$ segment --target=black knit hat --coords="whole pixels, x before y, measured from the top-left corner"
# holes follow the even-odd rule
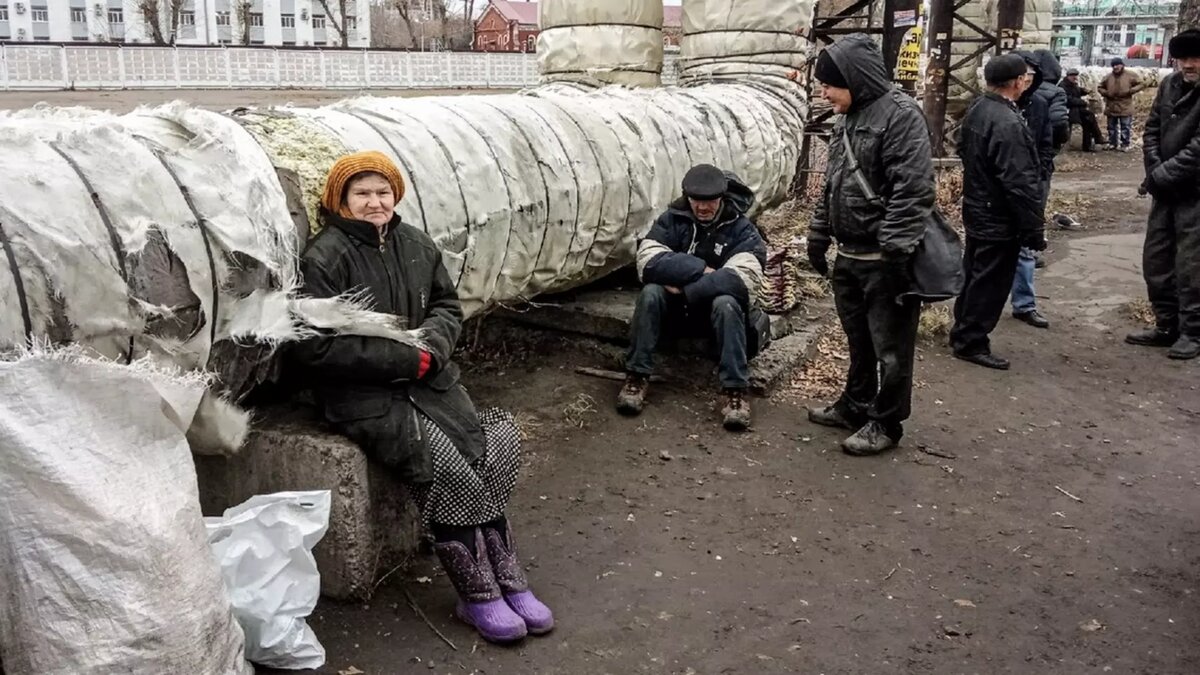
[[[1110,61],[1110,66],[1114,67],[1119,65],[1123,66],[1125,63],[1123,59],[1119,57],[1115,57]]]
[[[1169,43],[1169,54],[1171,58],[1179,59],[1200,57],[1200,30],[1190,29],[1180,33],[1172,38]]]
[[[844,75],[831,56],[828,51],[822,51],[817,59],[814,70],[814,77],[823,84],[833,87],[844,89],[848,89],[849,85]]]
[[[698,200],[709,200],[721,198],[725,195],[728,189],[728,180],[723,171],[716,167],[708,164],[702,164],[693,167],[687,172],[682,182],[683,194],[687,197]]]
[[[1001,86],[1024,75],[1027,71],[1027,62],[1019,54],[1010,53],[994,57],[989,60],[984,68],[984,75],[987,84],[991,86]]]

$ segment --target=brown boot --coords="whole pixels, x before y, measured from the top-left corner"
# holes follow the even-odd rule
[[[649,376],[630,373],[627,377],[625,383],[620,392],[617,399],[617,410],[622,414],[630,416],[637,416],[644,410],[645,400],[649,385]]]
[[[751,411],[749,403],[746,399],[746,391],[730,389],[725,391],[726,402],[722,410],[724,429],[731,431],[745,431],[751,425]]]

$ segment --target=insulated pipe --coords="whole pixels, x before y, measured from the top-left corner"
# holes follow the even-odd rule
[[[660,83],[663,64],[663,8],[661,0],[607,0],[603,2],[580,2],[576,0],[540,0],[539,11],[538,63],[543,82],[574,82],[597,86],[613,84],[641,87],[657,87]]]
[[[486,309],[587,283],[633,261],[637,240],[677,194],[683,173],[697,163],[712,163],[735,172],[756,192],[759,209],[784,200],[794,175],[807,111],[804,90],[785,74],[789,65],[716,49],[717,68],[697,67],[723,84],[644,90],[610,87],[593,93],[565,95],[539,89],[524,95],[401,99],[360,98],[321,108],[273,108],[218,114],[176,104],[119,116],[79,109],[35,109],[0,117],[0,347],[35,339],[81,343],[111,357],[129,360],[150,354],[181,366],[235,372],[223,385],[239,394],[255,367],[226,369],[214,361],[246,359],[245,351],[217,349],[224,343],[276,343],[301,338],[315,328],[419,342],[420,337],[353,303],[315,303],[298,299],[296,261],[314,217],[325,173],[338,155],[369,148],[389,154],[401,169],[409,189],[397,212],[440,246],[468,317]],[[772,0],[774,18],[812,16],[810,0]],[[712,0],[710,11],[693,2],[711,33],[720,25],[713,16],[727,0]],[[741,77],[723,70],[747,58],[758,68]],[[742,37],[754,23],[733,17],[729,34]]]
[[[687,85],[705,82],[746,81],[801,81],[809,49],[806,35],[811,28],[815,3],[773,0],[683,0],[683,37],[680,54],[681,83]]]

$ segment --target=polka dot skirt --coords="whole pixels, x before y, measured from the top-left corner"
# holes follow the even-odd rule
[[[488,408],[478,412],[485,439],[484,454],[473,463],[468,463],[450,439],[434,422],[420,413],[432,458],[434,477],[432,484],[411,487],[411,491],[427,528],[433,522],[446,525],[471,527],[489,522],[503,516],[517,479],[520,457],[520,439],[518,429],[511,414],[496,408]]]

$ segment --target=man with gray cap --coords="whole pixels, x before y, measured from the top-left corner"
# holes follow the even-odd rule
[[[893,87],[878,45],[866,35],[851,35],[827,47],[817,59],[813,75],[822,84],[822,95],[842,117],[836,122],[830,142],[824,190],[817,204],[808,235],[808,257],[816,272],[829,276],[827,254],[833,240],[837,242],[837,254],[831,276],[836,309],[848,342],[850,361],[845,390],[834,404],[808,411],[811,422],[854,432],[841,443],[845,453],[858,456],[879,454],[897,446],[903,434],[903,423],[911,413],[915,344],[921,301],[911,296],[913,254],[922,239],[936,196],[928,129],[919,104]]]
[[[963,263],[966,277],[963,290],[954,307],[955,323],[949,338],[955,357],[989,368],[1007,370],[1010,362],[991,353],[989,335],[997,324],[1011,289],[1021,248],[1045,250],[1044,215],[1042,204],[1042,181],[1035,141],[1016,103],[1031,85],[1034,71],[1020,55],[1008,54],[992,58],[983,69],[989,91],[972,103],[961,126],[958,150],[963,166],[963,216],[966,232]]]
[[[1108,121],[1109,144],[1111,149],[1126,152],[1130,150],[1132,130],[1132,119],[1135,111],[1133,99],[1136,94],[1144,90],[1146,86],[1135,73],[1126,69],[1123,59],[1115,58],[1111,60],[1112,72],[1103,79],[1098,89],[1106,104],[1105,111]]]
[[[1144,246],[1143,271],[1156,321],[1156,327],[1127,335],[1126,342],[1136,345],[1169,348],[1168,357],[1185,361],[1200,356],[1200,31],[1193,29],[1179,33],[1169,42],[1169,54],[1176,61],[1177,71],[1164,79],[1159,88],[1147,124],[1144,137],[1145,190],[1153,197]]]
[[[626,362],[627,379],[617,398],[617,411],[630,416],[642,413],[659,341],[665,332],[674,337],[701,335],[713,338],[719,357],[718,375],[724,396],[723,425],[733,432],[747,429],[752,419],[746,395],[749,387],[749,361],[769,340],[769,321],[757,303],[766,261],[766,245],[756,225],[747,216],[756,196],[732,173],[704,163],[689,170],[682,181],[682,194],[656,221],[646,238],[639,243],[636,265],[643,287],[636,305],[631,328],[631,343]]]

